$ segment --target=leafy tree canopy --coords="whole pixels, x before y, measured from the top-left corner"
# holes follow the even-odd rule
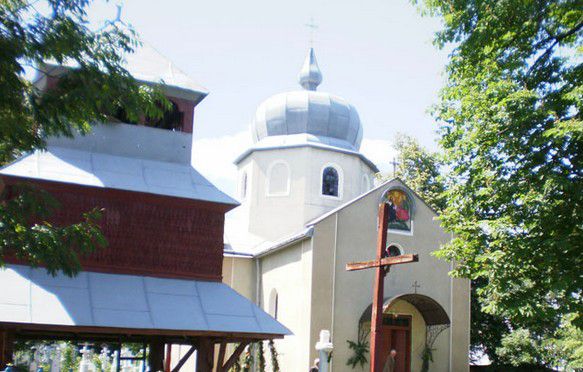
[[[128,117],[136,119],[141,116],[161,117],[160,103],[164,106],[169,104],[158,90],[137,83],[124,67],[123,56],[139,45],[135,33],[126,27],[120,28],[115,23],[95,32],[89,28],[86,12],[90,0],[55,0],[39,1],[7,0],[0,3],[0,164],[4,164],[25,152],[44,148],[48,136],[72,136],[75,132],[87,133],[93,121],[107,121],[107,114],[123,109]],[[103,246],[105,242],[98,225],[100,210],[90,211],[80,218],[80,223],[70,226],[54,226],[46,221],[57,204],[48,194],[28,187],[19,190],[16,197],[9,197],[1,184],[0,191],[4,191],[3,202],[0,206],[0,266],[7,254],[15,255],[33,264],[43,264],[53,274],[60,270],[71,275],[80,269],[78,253],[87,253],[97,246]],[[74,65],[65,75],[59,77],[58,84],[52,89],[41,93],[25,76],[25,67],[37,68],[49,60],[59,64]]]
[[[423,0],[422,9],[441,18],[443,26],[434,39],[438,46],[452,45],[453,49],[447,67],[447,81],[434,114],[441,125],[441,144],[449,171],[446,196],[447,205],[441,216],[444,227],[455,234],[455,238],[438,253],[440,257],[458,262],[454,275],[485,279],[485,284],[478,294],[486,312],[503,316],[515,324],[522,324],[539,331],[554,330],[566,316],[582,313],[583,219],[583,176],[582,161],[583,127],[581,112],[583,101],[583,67],[581,62],[583,17],[583,3],[578,0]],[[576,317],[571,322],[580,327],[583,319]]]
[[[441,211],[445,206],[443,195],[444,190],[444,185],[440,173],[442,164],[437,153],[433,153],[428,151],[419,144],[417,140],[409,136],[402,134],[397,134],[393,144],[395,149],[398,153],[398,162],[394,176],[402,180],[417,193],[422,197],[424,201],[437,211]]]

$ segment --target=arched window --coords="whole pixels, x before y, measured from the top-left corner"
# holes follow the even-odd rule
[[[244,171],[241,176],[240,191],[241,199],[245,199],[247,194],[247,186],[248,180],[247,173],[248,172]]]
[[[270,196],[275,196],[288,195],[289,193],[290,182],[289,178],[289,168],[287,164],[281,161],[273,163],[268,171],[268,177],[267,194]]]
[[[278,305],[279,300],[277,291],[274,289],[271,290],[269,301],[269,307],[268,312],[271,316],[277,320],[279,315],[278,313],[279,303]]]
[[[339,196],[339,175],[337,170],[334,167],[330,166],[324,169],[322,173],[322,195],[332,196],[337,197]]]
[[[386,249],[385,252],[384,256],[387,257],[392,257],[402,255],[402,253],[401,248],[394,244],[389,244]]]

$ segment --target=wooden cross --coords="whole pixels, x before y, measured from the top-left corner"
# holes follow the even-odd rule
[[[381,352],[382,310],[384,295],[384,280],[392,265],[402,264],[414,262],[418,262],[418,254],[410,254],[390,257],[386,257],[388,218],[389,204],[383,203],[379,206],[378,219],[378,234],[376,255],[376,259],[371,261],[347,263],[346,270],[351,271],[376,268],[375,276],[371,322],[371,336],[370,347],[371,353],[370,372],[381,372],[383,367],[380,360]]]

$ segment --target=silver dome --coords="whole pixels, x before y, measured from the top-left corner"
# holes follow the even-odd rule
[[[267,99],[259,105],[251,128],[254,141],[258,142],[267,137],[296,135],[304,134],[307,141],[358,151],[362,138],[362,128],[357,111],[352,105],[342,98],[327,93],[315,91],[322,79],[322,76],[317,64],[313,49],[310,50],[299,76],[299,81],[305,90],[292,91],[275,95]]]

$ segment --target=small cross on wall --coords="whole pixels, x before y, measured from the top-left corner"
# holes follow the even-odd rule
[[[418,283],[416,279],[415,281],[411,287],[414,289],[414,293],[417,294],[417,289],[421,287]]]

